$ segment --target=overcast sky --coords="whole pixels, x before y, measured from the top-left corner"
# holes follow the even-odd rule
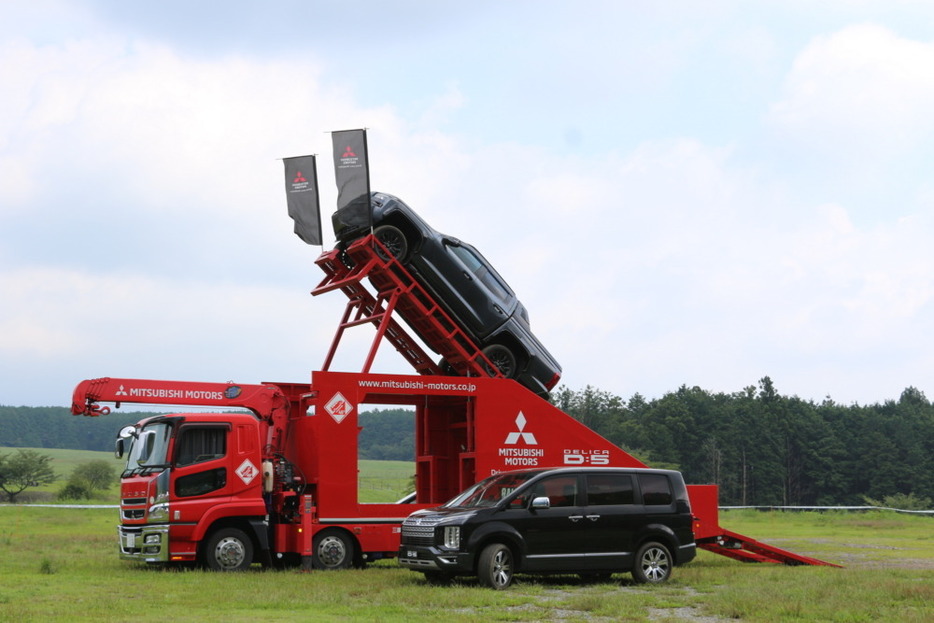
[[[326,247],[334,245],[329,216],[336,204],[329,131],[367,127],[372,187],[401,197],[438,230],[474,243],[510,282],[530,312],[533,330],[564,367],[563,384],[575,390],[591,385],[621,396],[658,397],[685,384],[716,392],[740,391],[768,374],[781,394],[864,405],[894,399],[909,385],[934,398],[934,29],[934,3],[887,0],[824,1],[387,2],[233,1],[226,3],[0,0],[0,405],[68,405],[75,383],[98,376],[238,382],[303,381],[322,364],[346,300],[340,295],[309,296],[323,275],[313,262],[323,249],[300,242],[287,215],[281,157],[318,153]],[[360,370],[372,331],[358,328],[331,369]],[[404,360],[386,344],[373,371],[411,372]]]

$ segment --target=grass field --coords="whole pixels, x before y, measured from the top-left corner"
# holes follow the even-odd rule
[[[799,552],[846,565],[843,569],[824,567],[788,567],[770,564],[745,564],[701,551],[694,563],[677,568],[670,583],[655,588],[633,585],[627,574],[616,575],[611,582],[587,584],[574,577],[519,577],[513,588],[502,593],[484,589],[467,580],[449,587],[429,587],[419,574],[396,567],[393,561],[381,561],[365,569],[336,572],[252,571],[241,574],[220,574],[195,570],[161,570],[118,560],[115,548],[117,513],[111,509],[75,509],[50,507],[0,506],[0,621],[256,621],[260,620],[465,621],[731,621],[931,621],[934,607],[934,518],[898,515],[890,512],[850,514],[723,512],[722,526]]]
[[[361,460],[359,464],[358,490],[359,500],[364,503],[379,503],[394,502],[413,490],[414,463],[403,461],[375,461]],[[116,479],[123,469],[126,459],[116,459],[112,453],[64,449],[31,448],[52,458],[51,464],[58,478],[55,483],[25,490],[16,500],[20,503],[54,503],[56,494],[62,487],[74,468],[79,465],[94,460],[104,460],[113,465]],[[119,496],[119,484],[115,478],[113,486],[108,490],[99,493],[92,502],[103,504],[110,503],[117,504]],[[18,448],[0,447],[0,454],[9,454],[15,452]]]

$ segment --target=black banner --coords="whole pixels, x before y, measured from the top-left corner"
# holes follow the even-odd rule
[[[289,216],[295,221],[294,232],[306,243],[312,245],[323,245],[319,198],[315,156],[284,158],[285,170],[285,181]]]
[[[366,135],[366,131],[362,129],[332,132],[333,153],[338,194],[337,204],[339,221],[346,227],[370,229],[371,217],[369,195],[370,196]]]

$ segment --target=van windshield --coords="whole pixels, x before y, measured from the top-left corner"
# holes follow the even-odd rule
[[[527,472],[506,472],[492,476],[472,486],[448,502],[443,506],[450,508],[481,508],[492,507],[511,494],[520,487],[540,473],[540,471],[529,471]]]

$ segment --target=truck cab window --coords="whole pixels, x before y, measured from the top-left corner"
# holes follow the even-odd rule
[[[176,466],[185,466],[225,457],[226,451],[227,427],[214,426],[202,428],[183,427],[180,432],[176,454]]]

